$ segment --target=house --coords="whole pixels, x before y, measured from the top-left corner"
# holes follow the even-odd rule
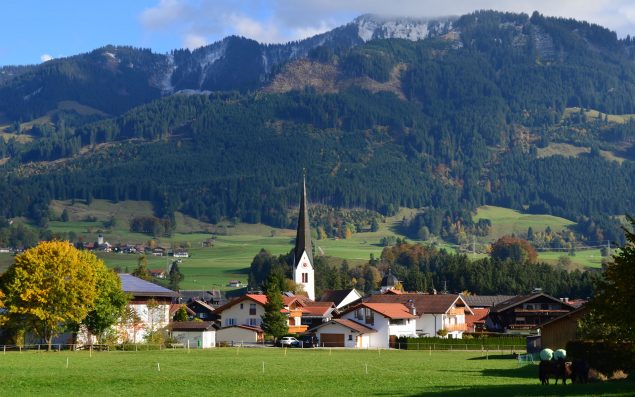
[[[568,303],[551,296],[540,291],[537,291],[527,295],[517,296],[491,307],[486,326],[490,331],[520,334],[528,334],[545,323],[574,310],[576,308]]]
[[[218,318],[213,307],[205,301],[195,299],[188,303],[187,302],[187,306],[192,312],[194,317],[202,320],[206,320],[210,321],[215,320]]]
[[[167,275],[166,276],[166,271],[162,269],[153,269],[149,270],[149,272],[152,277],[159,279],[165,279]]]
[[[263,343],[264,339],[264,331],[259,327],[254,327],[246,325],[232,325],[234,326],[225,327],[218,329],[216,333],[216,340],[218,345],[234,345],[238,344],[241,345],[246,343],[248,344]]]
[[[336,309],[334,302],[316,302],[305,300],[301,305],[301,325],[304,325],[310,328],[317,326],[330,321],[334,316]]]
[[[587,306],[581,306],[576,309],[544,323],[540,327],[540,344],[541,348],[549,348],[553,350],[566,348],[567,342],[579,339],[578,330],[578,321],[591,310]]]
[[[352,320],[337,318],[329,321],[309,330],[318,336],[319,346],[324,347],[338,347],[361,348],[367,348],[371,347],[371,334],[376,333],[375,329]]]
[[[466,322],[468,332],[482,332],[487,331],[486,323],[489,315],[490,308],[502,302],[506,301],[515,297],[514,295],[465,295],[461,294],[461,297],[472,310],[474,314],[466,314],[465,322]]]
[[[178,249],[174,251],[173,256],[173,257],[178,258],[189,258],[189,254],[187,250],[179,249]]]
[[[187,313],[188,318],[192,318],[195,317],[196,313],[189,308],[184,304],[180,304],[176,303],[178,304],[172,304],[170,305],[169,314],[169,318],[172,319],[174,318],[175,314],[179,311],[181,307],[184,307]]]
[[[364,302],[349,308],[342,315],[342,319],[349,320],[374,330],[377,332],[369,332],[368,347],[389,348],[391,339],[404,336],[410,337],[416,337],[416,322],[417,316],[413,314],[412,309],[400,303],[374,303]],[[317,335],[319,342],[339,346],[345,346],[346,341],[350,341],[349,337],[344,334],[338,334],[328,333],[322,327],[322,331],[318,330]],[[360,344],[366,343],[361,340]]]
[[[437,336],[437,332],[443,328],[447,332],[447,338],[462,338],[463,333],[467,330],[465,319],[466,315],[475,314],[459,294],[439,294],[402,293],[400,294],[388,294],[372,295],[365,299],[364,302],[373,303],[399,303],[413,308],[417,318],[416,323],[416,334],[419,336]]]
[[[336,309],[341,309],[351,304],[356,303],[362,298],[362,294],[354,288],[352,289],[332,290],[328,290],[323,293],[319,301],[326,302],[334,302]]]
[[[181,302],[188,303],[197,300],[202,301],[211,305],[219,306],[223,300],[224,300],[220,291],[218,290],[179,290],[179,299]]]
[[[130,313],[130,317],[122,319],[119,329],[120,337],[123,341],[129,341],[135,343],[142,342],[148,333],[161,329],[167,326],[170,321],[169,311],[172,301],[178,297],[178,293],[128,274],[118,274],[121,280],[123,291],[131,296],[126,312]]]
[[[187,347],[192,348],[211,348],[216,346],[216,331],[217,327],[213,322],[197,321],[186,321],[184,322],[174,322],[170,324],[169,328],[171,332],[171,336],[177,341]]]
[[[227,285],[227,286],[235,288],[240,288],[243,286],[240,280],[230,280]]]
[[[246,325],[252,327],[259,327],[262,321],[261,317],[265,311],[264,306],[267,301],[266,295],[252,294],[246,294],[229,302],[215,310],[215,314],[220,316],[220,326],[223,328],[238,325]]]

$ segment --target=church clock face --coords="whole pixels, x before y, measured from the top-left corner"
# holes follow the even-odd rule
[[[309,266],[308,265],[307,263],[303,263],[303,267],[305,268]]]

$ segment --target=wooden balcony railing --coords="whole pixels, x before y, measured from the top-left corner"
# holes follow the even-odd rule
[[[444,327],[448,332],[457,331],[467,331],[467,324],[455,324],[453,325],[449,325]]]
[[[448,311],[448,315],[453,316],[464,315],[465,313],[465,309],[462,307],[456,307],[458,308],[453,308]]]

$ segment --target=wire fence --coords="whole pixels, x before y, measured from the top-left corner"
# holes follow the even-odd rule
[[[404,350],[439,351],[475,351],[499,353],[521,354],[526,351],[526,345],[510,344],[486,345],[474,343],[459,344],[429,343],[391,343],[388,347],[367,345],[362,347],[356,346],[346,346],[339,342],[321,342],[314,344],[305,344],[301,342],[299,345],[279,346],[293,348],[339,348],[363,350],[391,349]],[[52,344],[50,351],[56,352],[67,351],[84,351],[97,352],[102,351],[106,352],[115,351],[151,351],[188,349],[201,349],[198,345],[183,343],[173,343],[169,345],[140,343],[134,344],[124,344],[109,345],[95,344],[91,345],[73,344]],[[27,345],[0,345],[0,353],[15,352],[45,352],[50,350],[48,344],[29,344]],[[214,347],[220,348],[225,347],[235,348],[266,347],[276,347],[272,341],[249,342],[239,341],[221,341],[216,343]]]

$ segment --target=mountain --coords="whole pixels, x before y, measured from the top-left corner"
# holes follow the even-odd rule
[[[415,235],[424,225],[430,232],[458,242],[481,229],[471,221],[471,210],[486,203],[537,213],[549,213],[578,220],[581,235],[588,240],[618,239],[621,234],[616,216],[634,212],[635,144],[635,83],[634,44],[630,39],[618,40],[615,33],[598,26],[574,20],[485,11],[456,17],[431,20],[389,19],[366,15],[342,27],[302,41],[280,45],[266,45],[234,36],[194,51],[176,50],[166,56],[128,47],[110,47],[20,70],[0,82],[0,111],[10,123],[5,132],[8,142],[0,141],[0,154],[4,159],[0,197],[5,218],[26,215],[45,225],[49,199],[151,200],[159,217],[170,217],[176,209],[212,222],[225,217],[286,226],[293,222],[289,206],[295,201],[301,169],[308,168],[311,201],[345,208],[362,207],[388,214],[400,206],[426,208],[424,214],[403,224]]]
[[[433,21],[413,19],[391,20],[365,14],[346,25],[325,33],[299,41],[285,44],[264,45],[249,39],[233,36],[195,50],[175,50],[166,55],[152,53],[148,50],[128,47],[107,46],[82,55],[52,60],[36,66],[26,67],[5,67],[0,70],[0,108],[10,119],[27,121],[57,109],[58,102],[66,100],[74,101],[110,114],[116,115],[148,101],[179,91],[201,91],[238,90],[243,92],[260,88],[271,80],[284,64],[297,59],[306,58],[311,51],[322,46],[337,49],[347,49],[375,39],[400,38],[415,40],[437,36],[448,32],[452,25],[452,19]]]

